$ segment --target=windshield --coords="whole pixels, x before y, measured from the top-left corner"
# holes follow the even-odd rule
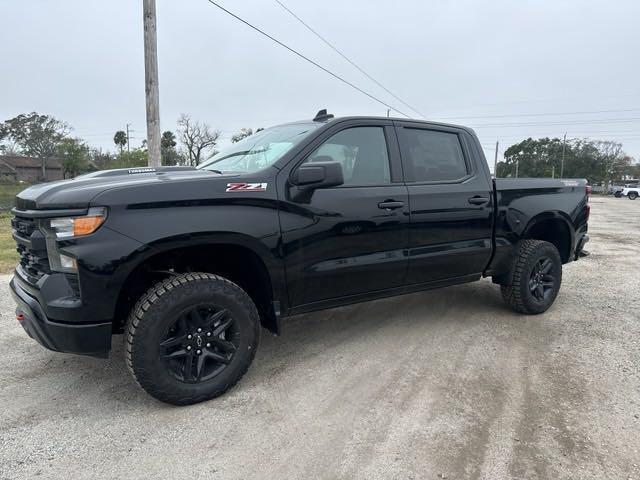
[[[277,126],[262,130],[228,147],[215,155],[211,159],[196,168],[214,171],[240,173],[251,173],[265,168],[273,164],[322,123],[305,123]]]

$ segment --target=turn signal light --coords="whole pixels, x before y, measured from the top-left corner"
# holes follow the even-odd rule
[[[106,209],[103,207],[94,207],[89,209],[87,215],[78,217],[70,217],[54,218],[50,220],[50,227],[58,239],[70,238],[87,235],[95,232],[106,219]]]
[[[88,216],[75,218],[73,224],[73,232],[74,236],[78,236],[87,235],[92,233],[97,230],[100,225],[105,221],[105,215],[97,215],[95,216]]]

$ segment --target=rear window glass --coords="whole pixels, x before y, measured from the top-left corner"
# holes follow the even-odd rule
[[[400,136],[403,159],[408,171],[408,180],[417,182],[428,181],[449,181],[461,179],[469,173],[458,135],[454,133],[405,127],[401,129]]]

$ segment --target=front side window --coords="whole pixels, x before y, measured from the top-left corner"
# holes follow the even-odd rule
[[[408,171],[407,176],[410,181],[423,182],[453,181],[461,179],[469,174],[458,135],[454,133],[440,131],[409,128],[405,127],[399,130],[403,159]]]
[[[227,173],[252,173],[263,169],[272,165],[321,124],[322,123],[302,123],[277,126],[262,130],[222,150],[206,162],[196,168]]]
[[[343,166],[344,186],[377,185],[390,184],[390,173],[389,160],[383,127],[353,127],[341,131],[332,136],[319,147],[306,159],[304,163],[323,162],[338,162]]]

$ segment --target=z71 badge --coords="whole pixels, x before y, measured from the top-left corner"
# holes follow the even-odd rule
[[[227,185],[226,192],[263,192],[267,190],[267,183],[228,183]]]

